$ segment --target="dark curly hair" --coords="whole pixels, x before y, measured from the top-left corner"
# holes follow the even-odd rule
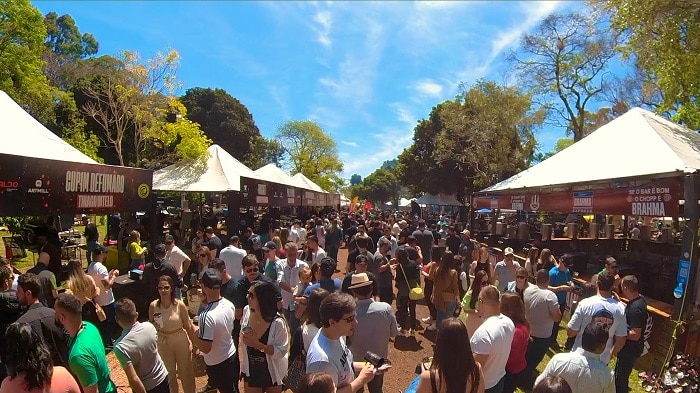
[[[40,336],[26,323],[15,322],[9,325],[5,333],[5,339],[7,347],[7,352],[4,362],[7,368],[8,374],[13,378],[20,374],[24,373],[24,378],[28,390],[40,389],[51,382],[53,371],[53,367],[50,352]]]

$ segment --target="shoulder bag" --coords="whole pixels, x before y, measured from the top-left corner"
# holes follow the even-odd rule
[[[297,392],[300,384],[301,380],[306,373],[306,351],[304,347],[303,339],[303,335],[301,333],[301,329],[299,329],[299,339],[301,339],[301,352],[293,361],[289,366],[287,373],[283,379],[283,384],[289,389],[293,392]]]
[[[414,287],[412,287],[406,276],[403,265],[399,263],[399,265],[406,281],[407,285],[409,289],[409,299],[415,301],[423,299],[424,297],[423,289],[419,285]]]

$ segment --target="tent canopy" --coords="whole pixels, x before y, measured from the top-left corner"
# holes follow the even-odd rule
[[[416,202],[421,205],[449,206],[464,206],[452,195],[445,195],[441,194],[433,195],[435,194],[426,193],[426,194],[417,199]]]
[[[212,145],[207,149],[208,157],[205,168],[201,168],[188,161],[184,160],[154,172],[153,185],[153,190],[192,192],[213,192],[240,191],[241,182],[240,177],[245,176],[255,179],[259,178],[250,169],[217,145]]]
[[[628,179],[646,179],[672,177],[700,170],[700,135],[696,132],[667,120],[653,113],[640,108],[634,108],[600,128],[588,136],[546,160],[524,171],[483,190],[484,193],[495,194],[509,193],[579,184],[587,184]]]
[[[26,157],[60,160],[71,162],[94,164],[99,164],[46,128],[23,109],[4,91],[0,91],[0,122],[3,138],[0,144],[0,153]]]
[[[273,164],[268,164],[264,166],[254,171],[253,171],[259,179],[274,183],[303,188],[300,183],[286,173],[282,170]]]
[[[318,185],[307,177],[301,173],[298,173],[291,177],[295,179],[299,182],[299,183],[305,185],[301,187],[303,188],[314,191],[326,193],[326,191],[324,190]]]

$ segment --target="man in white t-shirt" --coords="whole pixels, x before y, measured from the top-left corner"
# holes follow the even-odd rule
[[[548,289],[549,283],[549,272],[544,269],[540,269],[536,274],[536,285],[531,285],[526,288],[523,293],[523,299],[527,318],[530,323],[530,341],[527,348],[526,357],[527,366],[525,375],[531,375],[544,357],[551,343],[551,336],[553,325],[561,320],[561,313],[556,294],[552,291]]]
[[[229,245],[220,251],[220,257],[224,262],[226,266],[226,270],[231,276],[234,281],[237,281],[243,277],[242,266],[242,260],[247,254],[245,250],[241,248],[239,237],[234,235],[229,240]]]
[[[175,245],[175,241],[173,235],[166,235],[164,241],[166,249],[166,255],[163,261],[171,263],[176,269],[180,282],[180,283],[176,283],[177,287],[176,292],[176,297],[181,298],[181,283],[186,272],[187,272],[191,263],[189,256],[177,246]]]
[[[312,253],[312,265],[316,263],[320,263],[321,260],[326,257],[326,252],[320,247],[316,235],[309,235],[307,239],[307,244]]]
[[[199,325],[196,332],[197,338],[194,343],[203,354],[207,374],[209,379],[208,385],[217,389],[221,393],[238,393],[238,376],[240,372],[240,364],[233,341],[232,335],[235,317],[235,308],[233,304],[221,296],[220,289],[222,282],[221,274],[215,269],[208,268],[204,271],[200,281],[202,288],[202,303],[204,308],[199,315]]]
[[[616,356],[619,351],[624,347],[627,335],[627,325],[624,305],[612,297],[612,290],[615,280],[615,272],[611,271],[607,271],[599,275],[597,283],[598,287],[598,295],[581,300],[576,309],[567,326],[567,331],[568,337],[576,337],[573,349],[581,348],[582,331],[592,321],[602,322],[609,328],[609,339],[604,350],[599,357],[601,361],[608,364],[613,356]]]
[[[359,362],[354,362],[352,353],[346,344],[345,337],[352,336],[357,323],[356,314],[356,303],[351,295],[340,292],[336,292],[329,295],[322,301],[319,311],[322,324],[322,328],[310,344],[306,358],[306,373],[321,372],[328,374],[332,378],[338,393],[355,393],[374,378],[375,373],[379,373],[372,365],[366,366]],[[355,378],[355,372],[360,373]]]
[[[494,270],[495,277],[498,282],[498,290],[502,293],[504,292],[508,283],[516,280],[516,271],[520,266],[519,262],[514,261],[514,250],[510,247],[506,247],[504,251],[504,260],[496,263]]]
[[[295,313],[296,305],[294,299],[294,292],[299,282],[299,271],[303,268],[308,267],[307,263],[297,259],[297,245],[290,241],[285,245],[286,259],[281,261],[282,269],[282,277],[279,286],[281,290],[283,311],[285,318],[289,324],[290,332],[295,332],[300,323],[299,319],[295,317]]]
[[[486,393],[501,393],[504,388],[505,367],[508,359],[515,330],[514,323],[507,317],[500,313],[500,305],[499,292],[495,286],[487,286],[479,292],[478,310],[484,321],[471,337],[470,342],[475,359],[481,366],[484,373]]]
[[[99,291],[99,295],[94,298],[95,302],[104,310],[106,316],[106,320],[101,322],[98,326],[105,348],[112,348],[113,344],[113,335],[120,330],[115,319],[115,299],[112,290],[115,278],[119,276],[119,271],[115,269],[108,271],[103,263],[107,254],[107,249],[103,246],[98,244],[94,247],[92,259],[94,260],[88,265],[87,272],[93,279]]]

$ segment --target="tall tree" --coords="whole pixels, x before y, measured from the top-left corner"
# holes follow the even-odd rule
[[[285,152],[284,148],[274,139],[267,139],[260,135],[254,135],[250,141],[251,150],[244,162],[248,167],[254,170],[258,169],[268,164],[273,164],[279,167],[282,163]]]
[[[360,198],[379,203],[390,201],[397,204],[399,195],[400,185],[399,181],[395,174],[390,170],[386,168],[379,168],[369,175],[353,190]]]
[[[314,121],[306,120],[302,121],[294,120],[283,124],[279,128],[275,138],[285,149],[287,162],[293,174],[301,173],[327,191],[337,191],[343,184],[340,174],[343,169],[343,164],[338,155],[337,146],[334,140]]]
[[[611,0],[606,2],[594,1],[610,13],[612,26],[627,36],[628,40],[623,47],[623,53],[641,69],[641,79],[658,88],[661,94],[657,112],[670,113],[674,120],[685,124],[692,129],[700,129],[700,12],[700,0],[675,1],[671,0],[660,0],[648,2],[638,2],[626,0]]]
[[[47,34],[45,41],[45,49],[42,57],[45,62],[44,73],[52,85],[65,90],[69,89],[77,80],[84,64],[80,60],[96,54],[99,48],[99,44],[93,35],[89,33],[81,34],[73,18],[67,14],[60,16],[54,12],[49,12],[44,18]]]
[[[350,185],[353,186],[359,185],[362,181],[362,177],[358,174],[353,174],[350,178]]]
[[[605,71],[609,63],[616,55],[617,36],[597,23],[596,17],[579,13],[564,15],[554,13],[545,18],[533,34],[524,34],[518,52],[511,53],[509,57],[514,63],[522,84],[531,90],[538,102],[552,112],[551,120],[571,131],[575,142],[582,139],[587,133],[585,117],[586,110],[596,97],[602,97],[607,88]]]
[[[46,126],[50,129],[64,140],[83,153],[98,162],[104,162],[104,160],[98,153],[101,143],[98,137],[87,129],[87,123],[82,115],[76,103],[72,92],[59,91],[56,95],[54,111],[56,119],[54,123]]]
[[[44,48],[43,44],[46,36],[46,30],[41,13],[26,0],[0,0],[0,89],[6,92],[26,110],[41,122],[47,124],[53,121],[53,90],[42,72],[43,62],[41,58]]]
[[[266,141],[260,140],[261,134],[246,106],[222,89],[216,89],[196,87],[187,90],[181,100],[187,109],[190,120],[199,123],[202,129],[209,138],[238,160],[251,167],[256,167],[262,162],[269,161],[262,157],[270,146]]]

